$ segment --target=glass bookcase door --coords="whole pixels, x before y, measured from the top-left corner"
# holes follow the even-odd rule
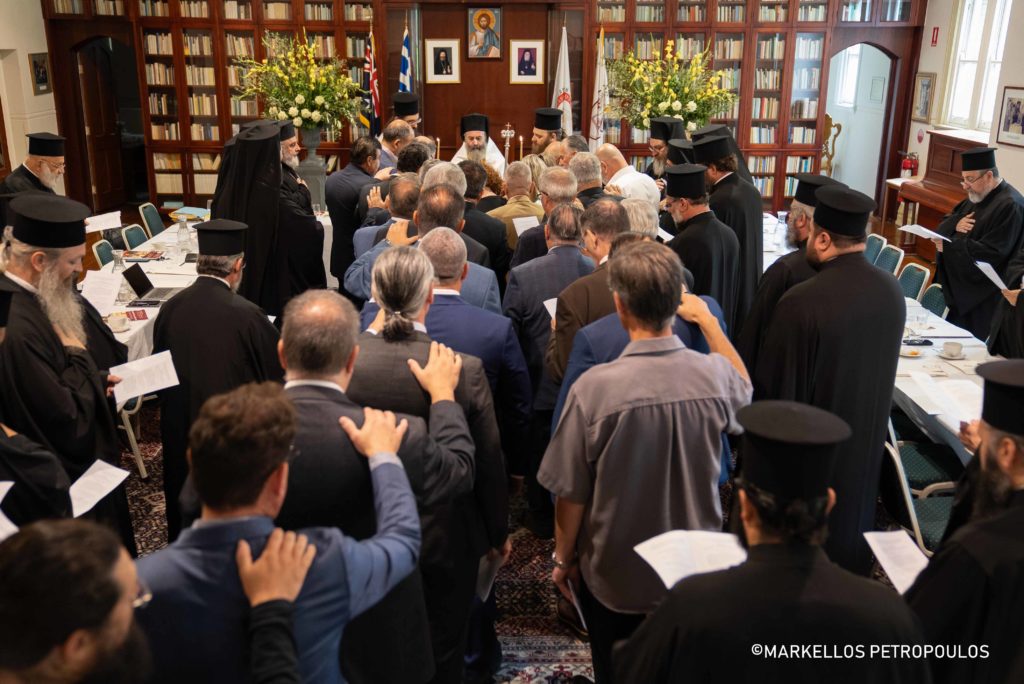
[[[221,160],[220,153],[194,152],[191,155],[191,189],[194,196],[203,204],[205,200],[213,197],[216,187],[217,173]]]
[[[707,10],[709,3],[704,0],[680,0],[677,6],[676,23],[704,23],[708,21],[708,15]]]
[[[290,0],[264,0],[262,5],[263,19],[266,21],[290,21],[292,18],[292,8]]]
[[[732,91],[739,95],[742,78],[742,68],[744,52],[744,33],[722,33],[715,34],[712,51],[712,69],[721,72],[722,76],[719,84],[721,88]],[[735,138],[737,134],[741,98],[737,97],[731,110],[712,120],[717,123],[723,123],[730,127]]]
[[[634,35],[633,47],[635,56],[639,59],[647,60],[652,59],[656,59],[662,56],[664,47],[664,34],[659,32],[636,32]]]
[[[189,139],[194,142],[214,142],[220,140],[219,120],[216,91],[216,69],[213,48],[212,32],[207,30],[188,29],[183,32],[183,51],[185,63],[185,78],[188,103]]]
[[[798,0],[796,21],[799,23],[826,23],[828,20],[828,0]]]
[[[686,59],[691,59],[705,50],[706,42],[706,38],[704,33],[701,32],[677,33],[675,50]]]
[[[170,14],[169,0],[138,0],[139,17],[168,17]]]
[[[182,18],[210,18],[210,9],[208,0],[179,0],[179,13]]]
[[[784,198],[787,202],[792,199],[795,193],[798,182],[794,175],[800,173],[815,173],[816,156],[812,155],[788,155],[786,158],[786,165],[785,170],[786,176],[784,190]]]
[[[228,21],[251,21],[253,18],[253,4],[251,0],[223,0],[222,17]]]
[[[596,0],[597,17],[599,22],[618,23],[623,23],[627,21],[626,5],[626,1]]]
[[[94,14],[97,16],[125,16],[125,4],[126,0],[94,0]]]
[[[789,0],[760,0],[758,4],[758,16],[757,18],[759,23],[786,23],[789,19]]]
[[[174,66],[174,52],[172,32],[168,29],[143,31],[142,36],[147,105],[149,114],[151,139],[155,141],[180,140],[178,105]]]
[[[332,59],[337,56],[335,35],[333,33],[319,32],[307,32],[307,41],[314,49],[317,59],[326,60]]]
[[[880,8],[879,21],[887,23],[896,22],[904,23],[910,21],[912,4],[910,0],[882,0]]]
[[[789,143],[796,145],[814,145],[818,143],[816,136],[821,89],[821,73],[824,39],[824,33],[796,33],[795,38],[789,119]]]
[[[154,152],[151,157],[154,171],[155,191],[159,203],[172,202],[182,202],[184,194],[181,153],[175,152]]]
[[[872,0],[840,0],[841,5],[840,9],[839,22],[863,23],[871,21],[872,7]]]
[[[636,0],[634,11],[634,18],[637,23],[664,23],[665,19],[665,9],[666,3],[660,0]]]
[[[741,24],[747,21],[746,10],[746,0],[719,0],[716,6],[716,19],[717,23],[730,23]]]
[[[334,19],[334,3],[330,0],[305,0],[303,11],[303,15],[306,22],[322,23],[331,23]]]
[[[50,0],[50,4],[51,12],[55,15],[61,15],[65,16],[72,15],[84,15],[84,0]]]
[[[606,32],[604,44],[605,54],[605,59],[619,59],[623,57],[625,52],[625,35],[621,33],[610,33]]]
[[[358,22],[369,23],[373,21],[373,5],[369,3],[349,2],[346,1],[344,5],[344,17],[347,22]]]
[[[243,80],[244,72],[243,67],[237,64],[238,60],[246,58],[256,58],[255,34],[251,31],[228,31],[225,35],[225,44],[226,66],[231,127],[231,134],[236,135],[240,129],[240,125],[246,121],[258,118],[258,103],[255,97],[239,98],[238,94],[244,84]]]
[[[756,38],[755,57],[754,91],[751,101],[751,124],[748,142],[753,145],[775,145],[779,140],[779,126],[782,92],[782,78],[785,62],[787,33],[758,33]]]
[[[777,158],[775,155],[751,154],[746,157],[749,172],[750,171],[753,183],[758,189],[766,206],[770,206],[774,200],[775,186],[776,162]]]

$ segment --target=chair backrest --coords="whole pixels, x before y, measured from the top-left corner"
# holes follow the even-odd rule
[[[144,226],[150,238],[164,231],[166,227],[157,208],[151,203],[142,203],[139,208],[143,221]]]
[[[123,229],[123,233],[125,244],[128,249],[133,249],[139,245],[147,241],[148,237],[144,229],[139,224],[132,224]]]
[[[941,284],[937,283],[932,283],[924,292],[920,298],[920,302],[925,309],[938,316],[945,318],[948,312]]]
[[[870,233],[867,237],[867,245],[864,254],[865,257],[869,262],[874,263],[883,247],[887,242],[886,238],[878,234]]]
[[[907,263],[903,268],[898,278],[905,297],[917,300],[922,294],[927,283],[930,278],[930,272],[924,267],[915,263]]]
[[[883,506],[895,521],[910,532],[921,550],[925,550],[925,545],[913,503],[913,500],[899,454],[898,448],[886,441],[883,445],[885,451],[879,484],[879,492]]]
[[[93,254],[101,268],[113,260],[113,248],[110,242],[104,239],[100,239],[93,244],[92,247]]]
[[[904,251],[900,248],[888,244],[883,247],[875,262],[875,265],[895,275],[898,271],[904,257]]]

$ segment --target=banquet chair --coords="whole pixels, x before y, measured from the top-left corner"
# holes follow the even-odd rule
[[[878,267],[895,275],[903,261],[904,257],[904,250],[895,246],[886,244],[882,249],[874,263]]]
[[[888,425],[889,443],[897,448],[908,486],[913,496],[920,498],[925,498],[942,491],[952,491],[964,468],[957,454],[948,445],[929,442],[915,442],[900,439],[890,418]]]
[[[898,452],[886,441],[883,446],[885,452],[882,464],[879,488],[883,506],[899,525],[909,532],[917,545],[926,556],[932,556],[940,544],[951,514],[953,500],[953,496],[937,496],[922,498],[912,497]]]
[[[123,229],[122,231],[126,248],[130,250],[145,242],[149,239],[144,229],[139,224],[132,224]]]
[[[147,202],[140,205],[139,210],[143,220],[143,225],[150,238],[164,231],[166,227],[157,208],[151,203]]]
[[[126,402],[122,409],[118,412],[120,421],[118,428],[125,431],[133,458],[139,471],[139,474],[142,479],[148,479],[148,473],[141,454],[136,435],[133,419],[139,412],[143,404],[144,397],[134,397]]]
[[[907,263],[903,268],[899,275],[898,280],[903,291],[905,297],[917,300],[920,298],[930,278],[930,272],[924,267],[915,263]]]
[[[869,262],[874,263],[883,247],[887,244],[887,240],[882,236],[871,232],[867,237],[867,245],[864,254],[865,257]]]
[[[940,283],[931,283],[920,297],[920,303],[925,309],[939,317],[945,318],[949,310],[946,304]]]
[[[101,268],[112,261],[114,257],[113,252],[113,248],[110,242],[104,239],[100,239],[93,244],[92,247],[93,255]]]

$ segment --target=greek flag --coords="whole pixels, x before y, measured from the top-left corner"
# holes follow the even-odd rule
[[[411,41],[408,26],[406,25],[402,39],[401,64],[399,78],[399,92],[411,92],[412,78]]]

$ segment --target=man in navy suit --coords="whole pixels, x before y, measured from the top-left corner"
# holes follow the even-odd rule
[[[295,411],[280,384],[249,384],[206,401],[191,431],[189,456],[194,484],[202,504],[202,517],[168,547],[139,561],[137,572],[154,596],[146,611],[136,614],[151,646],[157,682],[203,681],[236,682],[249,680],[248,625],[249,606],[237,573],[236,553],[248,547],[261,554],[286,496],[295,431]],[[294,607],[294,633],[303,681],[342,683],[338,649],[345,624],[381,599],[416,567],[420,546],[420,526],[414,497],[397,452],[409,424],[405,420],[396,427],[394,414],[366,409],[361,428],[346,416],[339,421],[355,448],[368,457],[375,500],[376,533],[360,542],[333,528],[310,528],[304,531],[317,553]]]
[[[579,244],[581,211],[569,203],[551,206],[546,225],[542,227],[549,250],[547,254],[512,269],[504,301],[504,311],[511,320],[525,354],[532,384],[535,389],[531,414],[530,443],[526,467],[524,472],[530,509],[529,527],[540,537],[550,537],[553,533],[553,512],[549,495],[537,486],[535,476],[550,435],[551,415],[557,396],[557,386],[548,375],[544,362],[544,355],[551,332],[551,316],[544,302],[555,298],[571,283],[593,271],[594,263],[582,254]]]
[[[356,259],[372,248],[377,234],[381,229],[385,231],[398,220],[410,222],[419,199],[420,185],[418,176],[413,173],[402,173],[393,177],[388,185],[389,189],[385,202],[385,206],[388,210],[388,218],[377,225],[366,225],[358,229],[353,236],[354,252]]]
[[[462,196],[452,187],[446,184],[439,184],[422,190],[411,222],[395,222],[387,232],[387,239],[383,240],[356,260],[345,275],[345,288],[365,299],[369,299],[373,267],[377,257],[389,247],[411,244],[438,226],[453,228],[457,233],[463,228],[465,203]],[[462,296],[468,303],[495,313],[501,313],[499,289],[494,272],[490,269],[471,262],[462,290]],[[472,242],[486,254],[486,249],[460,233],[464,242]],[[407,237],[409,227],[414,225],[416,233],[413,237]]]
[[[291,300],[287,305],[278,353],[287,378],[285,390],[297,413],[296,455],[290,464],[289,493],[275,521],[283,528],[291,530],[314,526],[335,526],[354,539],[369,539],[376,529],[371,474],[365,460],[345,438],[338,421],[343,415],[357,421],[364,409],[345,394],[358,358],[358,317],[353,305],[334,291],[311,290]],[[454,352],[441,349],[415,377],[431,399],[428,420],[405,415],[409,428],[398,453],[417,499],[422,530],[421,563],[437,562],[449,529],[445,523],[456,497],[470,492],[474,482],[474,448],[463,410],[453,399],[460,372]],[[435,672],[422,578],[416,570],[375,606],[351,622],[345,629],[341,647],[342,672],[350,684],[415,684],[429,681]]]

